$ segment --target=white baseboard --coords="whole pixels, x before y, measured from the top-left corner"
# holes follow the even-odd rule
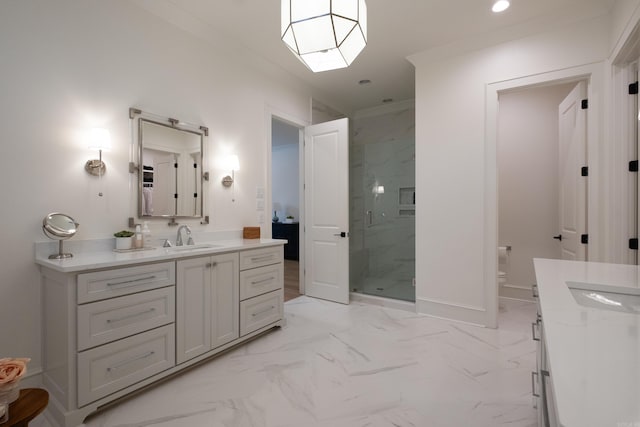
[[[499,287],[499,297],[501,297],[525,301],[534,301],[532,290],[532,286],[522,286],[518,285],[504,284]]]
[[[465,323],[479,326],[486,327],[486,318],[487,316],[486,309],[479,307],[464,306],[462,305],[422,298],[418,298],[416,302],[417,313],[424,314],[433,317]]]
[[[416,304],[412,302],[392,299],[376,296],[363,294],[359,293],[351,292],[350,295],[350,300],[352,301],[361,302],[373,305],[376,305],[389,308],[397,309],[414,313],[416,312]]]

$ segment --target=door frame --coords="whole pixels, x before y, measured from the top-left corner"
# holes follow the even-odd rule
[[[600,127],[604,101],[600,89],[604,87],[605,69],[603,62],[575,67],[508,80],[493,82],[486,85],[485,147],[484,166],[485,171],[484,184],[485,191],[484,204],[484,254],[483,258],[484,270],[484,295],[486,303],[487,327],[497,328],[498,302],[498,259],[497,255],[498,239],[498,199],[497,176],[497,155],[498,101],[500,92],[537,86],[571,82],[583,80],[587,82],[588,88],[589,108],[587,112],[587,158],[589,166],[588,197],[587,215],[590,224],[599,224],[599,198],[600,182],[592,177],[602,176],[600,170],[599,142],[602,131]],[[600,256],[600,247],[603,243],[597,226],[592,226],[588,231],[591,244],[588,253],[588,260],[597,260]]]
[[[269,213],[273,211],[273,207],[272,192],[273,188],[272,175],[273,169],[272,160],[272,120],[275,119],[288,124],[298,129],[299,141],[299,160],[299,184],[298,188],[299,194],[299,223],[304,225],[305,217],[304,178],[305,174],[304,149],[304,128],[312,123],[310,122],[288,114],[270,106],[266,106],[265,123],[267,139],[265,158],[267,159],[266,163],[265,178],[266,185],[265,192],[265,210],[264,224],[261,224],[262,228],[262,235],[272,238],[271,219]],[[306,241],[306,234],[303,226],[299,228],[299,265],[304,267],[305,257],[304,245]],[[305,295],[305,273],[303,267],[299,269],[299,291],[301,295]],[[270,209],[266,209],[267,205]]]
[[[608,261],[627,264],[638,264],[638,252],[628,248],[628,239],[637,235],[638,229],[638,214],[640,206],[636,203],[640,202],[640,187],[637,174],[629,173],[625,167],[629,161],[637,159],[638,144],[637,137],[638,127],[637,112],[635,105],[637,95],[632,98],[628,93],[628,84],[639,79],[637,67],[640,67],[640,60],[634,55],[638,52],[627,55],[622,55],[616,63],[612,64],[612,107],[611,124],[613,139],[619,144],[612,154],[612,163],[618,166],[612,170],[612,179],[615,184],[611,187],[610,205],[620,207],[619,212],[624,216],[610,225],[610,246],[608,250]]]

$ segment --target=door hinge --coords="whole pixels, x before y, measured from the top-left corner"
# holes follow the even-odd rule
[[[581,109],[588,109],[588,99],[583,99],[581,102]]]
[[[634,160],[629,162],[629,172],[638,172],[639,169],[637,168],[639,167],[638,160]]]
[[[638,250],[638,238],[633,238],[629,239],[629,249],[634,250]]]
[[[581,243],[583,244],[587,244],[589,243],[588,234],[582,234],[581,237]]]
[[[585,166],[581,168],[581,176],[584,177],[588,177],[588,166]]]
[[[629,95],[636,95],[639,93],[638,88],[638,83],[636,80],[636,82],[629,84],[628,91]]]

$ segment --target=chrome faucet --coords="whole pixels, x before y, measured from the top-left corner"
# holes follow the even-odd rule
[[[178,228],[177,233],[176,242],[176,246],[183,246],[184,244],[182,239],[182,235],[181,231],[186,228],[186,233],[188,238],[187,243],[187,245],[194,245],[194,241],[191,235],[191,229],[186,225],[182,225]]]

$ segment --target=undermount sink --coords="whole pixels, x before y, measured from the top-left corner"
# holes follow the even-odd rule
[[[576,302],[582,306],[626,313],[640,314],[640,288],[636,288],[620,286],[568,281],[566,283]]]
[[[176,252],[184,252],[201,250],[219,248],[223,246],[214,244],[205,243],[204,244],[186,245],[180,246],[176,246],[165,248],[169,251]]]

